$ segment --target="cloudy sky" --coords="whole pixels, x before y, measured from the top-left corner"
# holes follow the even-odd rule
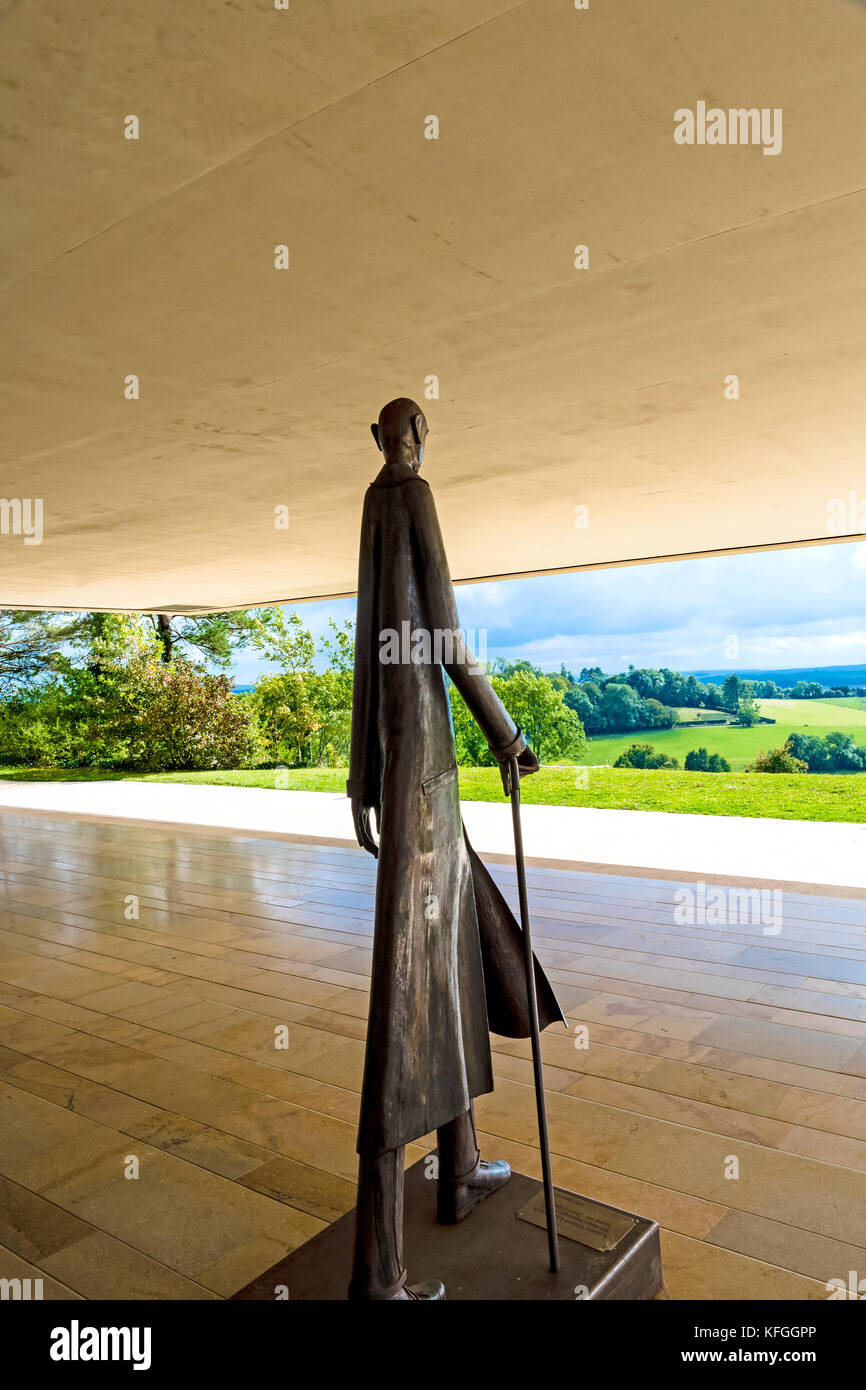
[[[684,670],[806,667],[866,662],[866,543],[850,543],[459,586],[456,592],[462,626],[479,634],[482,651],[486,636],[486,659],[524,657],[543,669],[557,670],[563,662],[576,673],[585,665],[614,671],[631,664]],[[299,605],[297,611],[316,634],[325,631],[329,617],[354,618],[354,600]],[[241,652],[234,672],[238,683],[251,683],[264,667],[256,658]]]

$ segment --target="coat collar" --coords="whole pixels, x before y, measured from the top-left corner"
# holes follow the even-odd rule
[[[386,462],[370,486],[376,487],[393,487],[409,481],[427,482],[409,465],[399,462]]]

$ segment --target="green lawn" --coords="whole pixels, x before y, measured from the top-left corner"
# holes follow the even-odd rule
[[[866,744],[866,723],[848,723],[844,718],[813,727],[803,723],[779,723],[772,725],[758,725],[751,729],[726,726],[663,730],[638,730],[628,734],[598,735],[589,741],[583,760],[590,765],[612,764],[620,753],[635,743],[649,743],[657,750],[677,759],[682,767],[686,755],[690,750],[705,747],[710,753],[717,752],[726,758],[734,772],[744,772],[759,751],[781,747],[792,732],[804,732],[822,737],[835,729],[849,734],[859,744]]]
[[[663,771],[647,771],[563,765],[546,767],[522,783],[522,796],[525,803],[617,809],[697,813],[824,821],[866,822],[866,775],[709,774]],[[89,770],[71,771],[20,769],[0,769],[0,779],[24,781],[81,781],[119,778],[163,782],[197,783],[344,793],[346,768],[283,770],[265,770],[160,774],[132,779],[129,775]],[[460,768],[460,790],[464,800],[504,800],[497,768]]]
[[[521,795],[526,804],[545,804],[627,810],[660,811],[824,821],[866,821],[866,775],[756,774],[717,774],[674,771],[550,766],[522,782]],[[503,795],[497,769],[463,768],[459,771],[461,795],[468,800],[497,800]]]
[[[866,710],[856,700],[850,703],[839,700],[799,700],[789,699],[769,700],[759,699],[756,703],[762,714],[781,723],[799,728],[845,729],[851,730],[854,725],[866,732]]]

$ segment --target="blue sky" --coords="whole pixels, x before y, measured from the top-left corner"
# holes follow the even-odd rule
[[[866,663],[866,543],[849,543],[458,586],[456,593],[462,627],[486,635],[487,659],[524,657],[543,669],[558,670],[562,662],[578,673],[583,665],[618,671],[630,664],[686,670],[791,667]],[[297,612],[316,634],[326,631],[328,618],[354,618],[354,599],[298,605]],[[240,652],[234,674],[239,683],[251,683],[266,666],[254,656]]]

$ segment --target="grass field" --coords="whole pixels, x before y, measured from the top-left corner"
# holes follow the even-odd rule
[[[670,771],[550,766],[521,783],[521,797],[528,804],[545,804],[627,810],[657,811],[823,821],[866,821],[866,777],[793,774],[713,774]],[[465,768],[460,769],[460,793],[466,800],[497,800],[503,796],[497,769]]]
[[[760,751],[781,747],[791,733],[799,732],[822,737],[835,730],[849,734],[856,743],[866,745],[866,711],[848,707],[835,708],[824,702],[810,701],[762,701],[757,702],[764,714],[779,721],[771,725],[758,725],[751,729],[734,726],[709,726],[705,728],[676,728],[669,730],[640,730],[627,734],[599,735],[589,741],[583,761],[595,766],[613,763],[619,755],[633,743],[649,743],[658,751],[677,759],[681,767],[689,750],[705,747],[710,753],[719,753],[727,759],[733,772],[743,772]]]
[[[859,707],[857,701],[830,700],[826,701],[785,699],[763,700],[755,701],[762,714],[781,723],[800,728],[852,729],[858,727],[866,731],[866,708]]]
[[[828,698],[820,703],[841,707],[843,708],[848,707],[861,710],[866,714],[866,699],[855,696],[839,697]]]
[[[866,822],[866,775],[709,774],[662,771],[646,771],[565,765],[547,767],[521,783],[525,803],[599,808],[824,821]],[[158,774],[132,780],[290,789],[344,793],[347,769],[312,768],[278,772],[264,769],[220,772]],[[460,793],[465,800],[503,800],[497,768],[460,768]],[[69,771],[22,769],[2,769],[1,779],[27,781],[81,781],[129,778],[128,774],[108,773],[88,769]]]
[[[680,707],[675,710],[680,722],[696,722],[700,723],[709,722],[729,722],[734,716],[724,711],[684,707]]]

